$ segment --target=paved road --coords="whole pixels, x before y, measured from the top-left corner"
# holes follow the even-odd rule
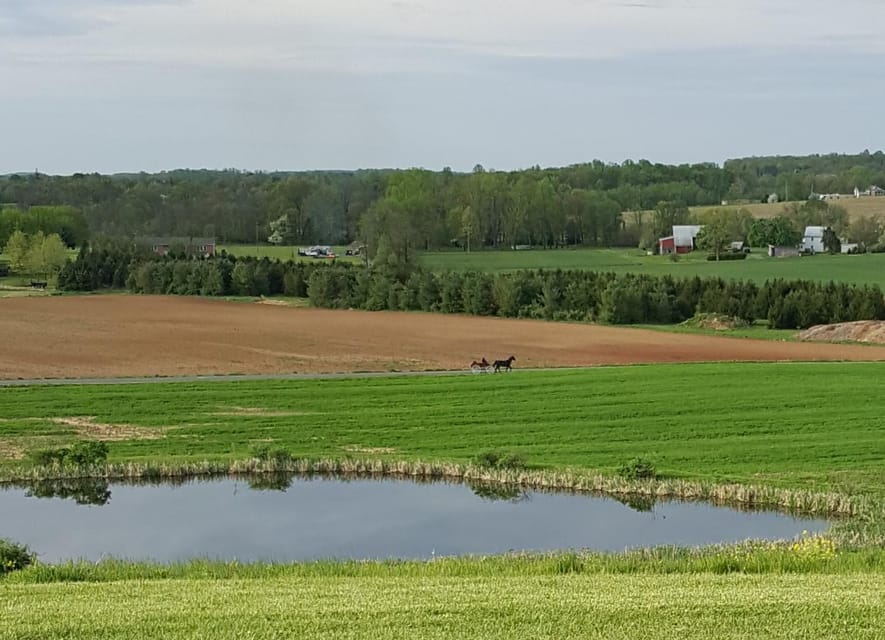
[[[305,380],[328,379],[395,377],[472,375],[471,370],[442,370],[436,371],[380,372],[305,374],[250,374],[204,375],[161,377],[125,377],[103,378],[65,378],[43,379],[12,379],[0,380],[0,387],[45,386],[80,385],[108,385],[204,382],[257,381],[272,380]],[[536,371],[539,369],[521,369],[520,371]]]

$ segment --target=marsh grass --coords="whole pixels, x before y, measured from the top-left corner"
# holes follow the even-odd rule
[[[539,576],[571,574],[724,574],[735,573],[756,574],[885,572],[885,553],[879,550],[842,550],[829,536],[804,536],[800,539],[769,542],[749,541],[736,544],[689,548],[669,546],[615,553],[580,552],[526,553],[483,556],[437,557],[431,560],[326,560],[298,563],[258,563],[222,562],[199,559],[186,562],[168,564],[107,559],[95,563],[76,561],[54,564],[36,563],[26,569],[7,576],[6,581],[16,583],[105,582],[126,580],[225,579],[267,580],[288,577],[315,578],[390,578],[445,577],[449,578]]]
[[[539,470],[429,461],[402,461],[371,458],[315,459],[272,456],[265,458],[251,458],[229,462],[119,463],[89,468],[59,466],[7,468],[0,473],[0,482],[12,484],[71,478],[100,478],[108,481],[133,479],[154,480],[206,477],[288,473],[301,475],[322,474],[349,477],[394,477],[418,480],[448,480],[491,485],[514,486],[539,490],[584,493],[613,496],[694,501],[754,509],[776,509],[799,514],[841,517],[855,517],[869,513],[872,507],[871,500],[865,497],[762,486],[753,486],[660,478],[630,478],[597,474],[575,469]]]

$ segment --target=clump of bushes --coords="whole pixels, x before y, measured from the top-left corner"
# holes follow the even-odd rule
[[[43,466],[57,466],[70,465],[78,467],[90,467],[105,464],[108,454],[108,444],[101,441],[80,441],[69,447],[47,449],[35,451],[29,456],[36,465]]]
[[[292,460],[291,454],[286,450],[282,448],[273,448],[268,445],[260,445],[253,448],[252,453],[253,457],[259,460],[267,462],[273,462],[278,465],[282,465]]]
[[[25,546],[12,541],[0,538],[0,576],[4,575],[13,571],[21,570],[32,564],[36,560],[36,556]]]
[[[656,471],[654,465],[648,459],[637,457],[620,466],[618,470],[619,475],[629,480],[652,479],[656,478]]]
[[[525,458],[519,454],[496,451],[486,451],[479,454],[474,458],[474,462],[477,466],[496,469],[520,469],[525,468],[526,464]]]

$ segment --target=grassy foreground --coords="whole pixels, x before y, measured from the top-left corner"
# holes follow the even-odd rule
[[[288,576],[272,579],[229,579],[127,580],[96,583],[17,584],[0,582],[0,639],[99,638],[137,639],[344,638],[627,638],[631,639],[786,638],[880,638],[885,624],[885,583],[880,572],[836,575],[795,575],[695,574],[633,575],[593,574],[490,576],[478,571],[474,575],[442,576],[316,577]]]

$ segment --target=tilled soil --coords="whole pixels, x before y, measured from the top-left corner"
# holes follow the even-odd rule
[[[0,299],[0,379],[25,378],[160,376],[243,373],[312,373],[465,369],[473,359],[516,356],[515,367],[522,368],[663,362],[825,360],[885,360],[885,347],[751,340],[594,325],[435,314],[306,309],[188,297],[114,295]]]

